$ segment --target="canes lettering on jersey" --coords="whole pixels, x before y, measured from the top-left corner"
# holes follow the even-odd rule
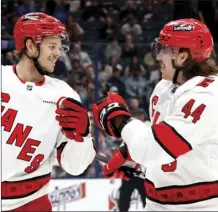
[[[30,161],[31,161],[30,165],[24,170],[26,173],[30,173],[34,171],[38,168],[40,164],[43,160],[45,155],[41,154],[37,154],[32,160],[32,155],[36,150],[36,149],[40,144],[42,142],[28,137],[33,127],[29,126],[24,127],[24,124],[20,123],[17,123],[12,132],[11,131],[12,128],[14,124],[18,111],[11,108],[8,108],[2,116],[1,121],[2,124],[0,124],[4,127],[4,131],[10,132],[12,133],[10,135],[6,143],[9,145],[13,145],[15,142],[15,146],[20,147],[21,147],[21,151],[19,153],[17,157],[17,159],[29,162]],[[10,101],[10,95],[6,93],[1,93],[2,97],[2,102],[7,103]],[[4,112],[5,107],[1,105],[1,112]]]

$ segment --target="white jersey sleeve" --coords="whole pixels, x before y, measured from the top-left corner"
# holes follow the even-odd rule
[[[150,127],[145,126],[143,123],[137,120],[133,120],[126,125],[121,132],[122,136],[128,147],[130,154],[135,161],[145,166],[146,166],[149,161],[154,160],[158,161],[159,160],[163,163],[169,163],[169,156],[174,159],[192,150],[195,146],[200,144],[203,142],[217,142],[218,134],[218,125],[214,120],[218,120],[217,106],[218,108],[218,96],[216,90],[217,82],[214,82],[213,88],[216,92],[211,92],[206,89],[197,88],[184,92],[180,95],[172,99],[167,106],[166,111],[167,111],[163,121]],[[164,150],[165,154],[161,154]]]
[[[74,175],[78,175],[83,173],[92,162],[94,159],[96,153],[94,147],[94,140],[90,134],[85,137],[84,138],[84,142],[76,142],[75,140],[71,140],[65,137],[65,135],[61,132],[60,128],[57,138],[57,160],[64,170],[70,174]],[[77,92],[72,89],[72,88],[65,83],[63,81],[63,84],[65,84],[65,91],[64,96],[66,97],[70,97],[80,102],[81,102],[80,98]]]
[[[84,137],[84,141],[82,142],[77,142],[73,140],[66,139],[60,130],[58,137],[59,140],[63,142],[57,147],[57,159],[59,163],[63,168],[65,171],[72,175],[77,175],[82,174],[93,161],[96,153],[94,147],[94,141],[91,135],[89,134],[88,136]]]

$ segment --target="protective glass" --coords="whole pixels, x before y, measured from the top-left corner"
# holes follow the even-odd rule
[[[179,49],[180,48],[175,47],[171,47],[163,45],[157,40],[159,39],[155,39],[155,41],[151,43],[151,50],[153,57],[156,57],[160,52],[161,50],[164,53],[168,53],[170,52],[172,56],[172,57],[176,57],[178,55]]]
[[[41,43],[42,39],[42,37],[47,36],[53,36],[60,37],[61,39],[61,46],[59,50],[62,52],[65,52],[69,50],[70,48],[70,43],[68,34],[66,32],[64,33],[59,34],[47,33],[43,33],[43,36],[36,36],[34,40],[35,40],[36,43]]]
[[[60,34],[59,36],[61,37],[61,43],[62,45],[60,51],[63,52],[69,51],[70,47],[70,43],[68,34],[67,33],[66,31],[64,34]]]

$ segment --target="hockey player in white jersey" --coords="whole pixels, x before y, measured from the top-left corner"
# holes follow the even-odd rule
[[[153,50],[160,66],[160,70],[162,74],[162,79],[155,89],[151,99],[150,114],[153,124],[150,128],[138,120],[134,119],[128,111],[124,100],[118,95],[114,93],[110,93],[93,106],[93,111],[96,122],[100,129],[115,137],[122,137],[127,147],[117,151],[103,169],[104,173],[108,175],[119,171],[117,164],[123,164],[129,154],[134,161],[142,165],[146,168],[146,176],[145,185],[147,197],[146,206],[147,211],[163,211],[173,210],[196,211],[218,211],[218,123],[217,125],[218,114],[217,110],[218,104],[218,69],[210,61],[210,57],[214,47],[212,35],[206,25],[199,21],[194,19],[179,19],[181,20],[172,21],[165,25],[161,31],[159,37],[153,44]]]
[[[61,52],[69,49],[67,43],[68,37],[64,25],[58,20],[43,13],[30,13],[21,17],[17,22],[14,29],[14,37],[18,53],[19,61],[17,65],[13,66],[2,66],[2,91],[1,95],[2,101],[2,116],[1,120],[2,126],[2,182],[1,186],[2,192],[2,211],[53,211],[48,196],[48,186],[53,164],[57,161],[67,173],[74,175],[79,175],[86,169],[93,160],[96,154],[93,145],[93,140],[89,132],[89,121],[87,112],[80,102],[79,95],[69,86],[63,81],[53,78],[48,77],[45,73],[52,73],[56,62],[61,55]]]

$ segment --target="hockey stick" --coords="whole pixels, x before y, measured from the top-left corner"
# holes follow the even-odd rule
[[[136,174],[135,172],[134,175],[136,177],[142,178],[140,179],[145,179],[145,174],[143,172],[136,170],[135,167],[136,163],[135,162],[127,161],[121,166],[123,166],[127,167],[131,169],[135,169],[135,170]],[[95,159],[96,159],[104,163],[107,163],[108,162],[110,158],[109,158],[106,156],[100,154],[96,154]]]

